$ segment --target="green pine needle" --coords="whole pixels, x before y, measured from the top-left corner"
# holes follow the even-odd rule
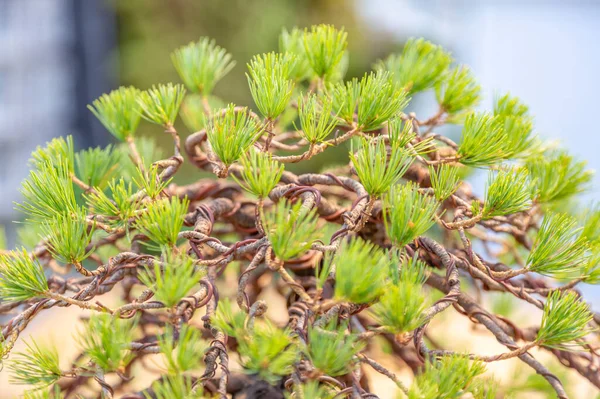
[[[589,207],[584,209],[579,215],[578,217],[582,223],[582,230],[581,235],[586,238],[590,242],[595,244],[600,243],[600,203],[596,203]]]
[[[260,198],[267,198],[272,189],[276,186],[280,179],[284,170],[284,165],[271,159],[271,155],[255,150],[251,149],[241,157],[240,162],[243,167],[241,174],[241,180],[234,176],[237,183],[245,190]]]
[[[450,197],[459,187],[461,180],[460,172],[457,167],[447,164],[443,164],[436,167],[430,165],[429,170],[431,183],[436,199],[441,202]]]
[[[105,189],[109,181],[118,173],[120,160],[122,155],[117,150],[116,152],[110,144],[105,148],[98,147],[80,151],[75,154],[75,175],[82,181],[90,186]]]
[[[397,278],[392,280],[386,287],[383,294],[379,299],[378,303],[374,305],[372,309],[373,315],[377,322],[389,332],[396,334],[409,332],[421,326],[424,320],[424,312],[428,305],[427,294],[424,292],[423,285],[426,279],[425,270],[425,265],[415,258],[403,262]],[[392,266],[397,270],[398,258],[394,256]]]
[[[326,268],[335,267],[335,298],[344,301],[360,304],[372,303],[382,295],[385,287],[385,282],[390,266],[390,259],[386,257],[382,250],[371,243],[355,237],[350,241],[342,244],[334,256],[325,259],[332,264]]]
[[[44,274],[43,268],[36,258],[33,258],[24,248],[3,253],[0,253],[0,297],[2,301],[11,302],[15,302],[27,300],[42,295],[48,290],[48,286],[46,278]]]
[[[23,399],[65,399],[64,393],[63,395],[58,384],[55,384],[52,390],[47,388],[45,389],[29,390],[25,391],[24,394]]]
[[[127,365],[132,358],[131,352],[127,349],[133,340],[133,335],[135,330],[136,324],[135,320],[115,318],[106,313],[92,314],[89,320],[84,327],[79,330],[76,336],[77,343],[90,360],[105,372],[109,372],[121,369]]]
[[[144,270],[138,274],[139,280],[153,292],[156,300],[163,303],[167,307],[171,308],[179,303],[182,298],[185,297],[204,275],[203,271],[195,266],[193,260],[186,255],[169,255],[164,259],[163,266],[156,261],[152,267],[146,266]]]
[[[406,91],[392,81],[390,73],[386,71],[379,71],[366,74],[359,80],[355,78],[345,83],[339,83],[330,88],[334,109],[338,110],[338,116],[349,125],[353,125],[355,112],[357,116],[357,128],[364,132],[378,129],[388,120],[400,114],[409,102]]]
[[[122,142],[128,138],[133,136],[138,127],[141,115],[140,106],[138,102],[140,91],[133,87],[122,87],[107,94],[104,94],[92,103],[92,105],[88,105],[88,109],[96,116],[109,132]]]
[[[169,375],[179,375],[187,371],[199,369],[203,364],[202,360],[207,347],[206,343],[202,340],[202,336],[199,330],[187,324],[183,324],[179,332],[176,334],[172,326],[167,325],[165,334],[159,337],[159,345],[160,351],[165,357],[166,368]]]
[[[152,384],[152,393],[144,390],[144,399],[171,399],[175,398],[190,399],[201,399],[206,397],[201,386],[197,389],[194,390],[194,385],[192,377],[184,374],[179,374],[175,375],[169,375]]]
[[[436,86],[436,97],[438,102],[444,111],[450,114],[454,114],[471,109],[479,103],[481,98],[481,88],[472,75],[470,69],[464,66],[458,66],[449,71],[444,77]]]
[[[142,165],[147,169],[151,168],[154,161],[160,160],[165,158],[165,151],[163,147],[158,145],[158,143],[153,139],[147,136],[135,137],[135,145],[140,156]],[[129,145],[125,143],[121,143],[117,149],[121,153],[120,172],[126,181],[130,180],[139,175],[139,167],[132,158]]]
[[[409,92],[414,93],[428,89],[435,86],[440,80],[452,61],[452,56],[441,47],[423,39],[409,38],[405,44],[402,54],[392,54],[378,64],[378,68],[387,70],[393,73],[393,78],[403,87]]]
[[[182,200],[175,196],[158,200],[150,203],[142,214],[138,218],[135,222],[135,226],[140,232],[148,237],[152,243],[147,243],[148,247],[156,249],[163,247],[175,247],[178,236],[184,221],[184,217],[188,209],[189,202],[186,198]]]
[[[300,97],[298,104],[298,111],[301,127],[299,132],[304,139],[313,145],[324,141],[333,131],[337,124],[336,118],[332,115],[333,107],[332,99],[330,97],[309,93],[308,95]]]
[[[287,201],[281,200],[262,215],[265,232],[274,253],[279,260],[284,261],[294,258],[311,248],[313,242],[321,237],[321,231],[317,228],[318,216],[314,208],[308,211],[302,209],[302,202],[298,202],[291,204]]]
[[[521,117],[529,117],[529,107],[521,102],[519,98],[511,96],[509,92],[503,96],[496,98],[494,105],[494,115],[514,116]]]
[[[234,337],[237,339],[242,339],[247,334],[246,323],[246,314],[238,310],[239,311],[234,312],[231,302],[229,298],[222,298],[219,302],[216,312],[211,318],[211,325],[228,336]]]
[[[507,215],[524,211],[530,208],[532,204],[531,197],[531,183],[530,183],[527,170],[523,168],[505,168],[499,168],[497,174],[490,170],[485,197],[485,204],[483,208],[483,218],[486,219],[496,216]]]
[[[309,328],[307,345],[302,349],[316,369],[326,375],[334,377],[344,375],[350,372],[355,361],[354,358],[365,346],[365,342],[360,342],[355,335],[344,333],[347,329],[347,325],[341,324],[337,327],[337,320],[333,319],[324,329],[314,328]]]
[[[471,386],[476,381],[474,379],[485,372],[485,363],[478,361],[470,361],[467,356],[455,355],[441,357],[439,360],[429,361],[425,363],[425,369],[423,373],[418,375],[413,383],[408,396],[411,399],[420,399],[457,398],[462,396]]]
[[[161,178],[158,166],[153,164],[147,170],[137,166],[136,175],[132,179],[136,186],[141,190],[143,190],[146,195],[152,199],[155,199],[159,198],[170,182],[171,179],[164,180]]]
[[[583,302],[577,293],[573,292],[564,293],[559,291],[554,291],[548,298],[544,307],[541,326],[537,335],[537,342],[544,346],[564,350],[574,349],[577,345],[581,345],[583,342],[575,342],[590,333],[589,323],[593,320],[593,316],[589,309],[587,304]]]
[[[20,190],[24,198],[22,204],[17,204],[17,208],[21,210],[25,213],[33,220],[37,220],[41,221],[51,219],[57,215],[75,212],[77,208],[73,185],[70,177],[69,166],[66,160],[62,160],[60,163],[54,164],[47,162],[39,164],[37,170],[30,171],[29,178],[23,182]]]
[[[548,203],[563,200],[585,191],[589,186],[593,176],[593,172],[585,169],[586,165],[586,161],[578,161],[572,156],[565,151],[553,151],[527,160],[526,165],[535,187],[535,200],[540,203]]]
[[[180,84],[175,85],[169,83],[167,84],[160,84],[140,93],[138,102],[143,112],[142,116],[147,120],[153,123],[161,125],[167,128],[173,126],[177,117],[180,107],[186,92],[184,87]]]
[[[304,32],[298,28],[294,28],[289,32],[284,28],[279,37],[279,51],[282,53],[286,53],[295,56],[295,62],[290,70],[290,75],[296,82],[304,80],[310,77],[312,70],[311,66],[307,58],[306,52],[304,48],[303,38]]]
[[[553,213],[547,213],[544,218],[535,238],[532,248],[527,259],[527,269],[544,275],[555,276],[577,275],[586,261],[586,251],[588,248],[587,240],[580,235],[581,228],[577,228],[577,220],[565,214]]]
[[[462,139],[457,151],[460,162],[466,165],[476,167],[483,167],[495,164],[500,162],[507,158],[507,152],[505,151],[504,132],[493,116],[485,113],[474,113],[467,116],[462,133]]]
[[[323,25],[312,26],[310,31],[305,29],[303,40],[305,54],[314,76],[323,79],[335,74],[337,68],[342,61],[347,45],[347,34],[344,29],[338,30],[331,25]]]
[[[360,148],[356,152],[350,151],[350,158],[362,185],[369,194],[374,197],[378,197],[388,191],[392,185],[396,183],[406,172],[415,158],[408,151],[403,148],[396,142],[392,142],[388,154],[388,150],[383,140],[370,140],[362,137]]]
[[[405,184],[392,187],[389,193],[383,197],[383,214],[386,230],[391,240],[398,248],[402,248],[416,238],[424,233],[436,223],[434,217],[438,208],[438,204],[434,197],[424,195],[419,193],[417,188],[411,181]]]
[[[16,384],[33,386],[37,389],[43,389],[55,383],[64,374],[60,371],[58,350],[54,347],[47,347],[39,346],[33,339],[30,342],[26,342],[26,348],[25,352],[19,352],[14,355],[9,364],[10,377],[10,382]]]
[[[134,197],[135,191],[131,182],[126,183],[124,179],[120,178],[119,180],[112,180],[108,185],[109,187],[110,197],[103,191],[89,193],[85,197],[88,205],[92,210],[94,214],[102,216],[104,220],[110,225],[115,228],[126,227],[131,219],[136,215],[136,211],[139,210],[142,205],[140,201]]]
[[[294,56],[288,53],[282,54],[271,53],[255,56],[248,65],[249,73],[247,77],[252,96],[258,108],[263,115],[270,120],[276,119],[286,108],[290,102],[294,87],[294,83],[291,77],[291,71],[295,61]]]
[[[30,160],[31,165],[36,168],[42,168],[45,164],[56,165],[64,164],[69,172],[73,173],[75,162],[73,137],[70,135],[65,138],[61,137],[57,138],[53,138],[50,142],[46,143],[45,147],[38,146],[32,154],[32,158]]]
[[[207,112],[206,103],[208,103],[208,107],[210,110],[223,108],[226,105],[219,98],[212,96],[205,97],[198,94],[187,94],[183,101],[180,110],[180,115],[182,120],[190,132],[197,132],[205,129],[208,122],[209,113]]]
[[[588,284],[600,284],[600,242],[594,242],[589,251],[587,260],[583,268],[582,273],[584,277],[584,282]]]
[[[231,165],[240,158],[243,153],[247,152],[262,133],[262,130],[248,112],[247,107],[240,110],[236,110],[234,104],[229,104],[224,112],[217,114],[209,123],[207,129],[207,137],[213,151],[223,163],[227,166]]]
[[[268,322],[256,326],[251,334],[247,334],[240,339],[238,337],[238,349],[241,359],[242,365],[248,373],[257,374],[259,378],[268,382],[274,385],[283,377],[289,375],[293,370],[293,366],[299,359],[299,351],[288,331],[280,329]]]
[[[87,221],[85,209],[81,208],[79,210],[70,214],[62,214],[57,216],[44,224],[43,232],[48,241],[48,249],[54,258],[64,263],[73,264],[79,264],[93,252],[93,248],[88,250],[87,248],[91,241],[95,228],[93,224],[90,226]]]
[[[232,56],[224,49],[216,45],[215,41],[205,37],[199,39],[199,41],[190,43],[175,50],[171,55],[172,61],[177,71],[188,90],[205,95],[209,95],[220,80],[234,68],[236,62],[232,60]]]

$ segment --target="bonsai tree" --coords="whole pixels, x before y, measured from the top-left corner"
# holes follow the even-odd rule
[[[183,84],[160,84],[144,91],[125,86],[102,96],[88,107],[121,144],[77,151],[70,137],[55,139],[33,152],[30,175],[22,184],[23,202],[17,205],[24,215],[19,247],[0,252],[1,351],[14,384],[27,384],[26,398],[116,397],[161,399],[206,397],[375,398],[376,385],[368,377],[378,372],[395,383],[397,398],[497,398],[527,390],[553,391],[558,398],[568,398],[564,369],[544,365],[553,357],[599,389],[597,330],[599,320],[576,290],[580,283],[600,283],[600,209],[569,206],[590,184],[592,173],[564,150],[552,148],[537,136],[528,107],[510,93],[496,98],[491,111],[473,111],[481,99],[480,88],[468,67],[455,64],[449,51],[422,39],[409,39],[401,53],[388,56],[362,77],[344,81],[347,37],[345,30],[324,25],[282,32],[279,51],[255,56],[247,65],[247,80],[257,111],[213,97],[212,90],[235,65],[228,52],[206,37],[175,50],[171,57]],[[48,308],[83,308],[87,317],[74,337],[64,336],[63,325],[54,326],[63,346],[77,346],[80,356],[66,360],[58,349],[29,339],[23,352],[11,350],[34,318],[42,317]],[[542,381],[498,384],[485,365],[517,358]],[[295,165],[337,150],[349,152],[349,162],[320,172],[294,173]],[[506,349],[493,353],[456,346],[455,338],[471,334],[492,336]],[[406,111],[414,94],[433,90],[440,108],[430,117]],[[142,118],[173,139],[173,149],[168,152],[135,133]],[[476,168],[489,170],[484,196],[475,195],[466,179]],[[524,326],[500,310],[513,301],[532,314]],[[185,162],[198,169],[192,184],[179,184],[172,181]],[[450,315],[473,322],[474,328],[460,331],[447,327]],[[463,130],[458,143],[437,132],[447,123]],[[176,127],[179,115],[191,132],[183,141]],[[398,378],[395,373],[405,367],[415,378]],[[434,330],[441,330],[445,339],[431,338]]]

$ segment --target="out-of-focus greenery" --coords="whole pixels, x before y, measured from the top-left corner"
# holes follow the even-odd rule
[[[370,70],[374,61],[390,52],[393,43],[391,38],[375,31],[361,17],[353,2],[342,0],[238,0],[216,1],[178,0],[129,0],[111,2],[117,14],[119,38],[118,72],[121,85],[132,85],[142,90],[147,89],[154,83],[181,82],[169,56],[174,49],[205,36],[214,38],[217,44],[230,52],[237,64],[215,88],[213,94],[227,102],[254,107],[245,73],[247,64],[253,55],[278,50],[278,38],[284,28],[290,30],[295,26],[302,28],[321,23],[344,27],[348,35],[350,57],[346,78],[359,77]],[[347,149],[341,149],[337,153],[292,166],[291,170],[302,171],[320,169],[325,162],[336,164],[347,162]],[[146,123],[140,123],[139,135],[153,135],[164,146],[171,146],[170,138],[156,127]],[[188,173],[179,173],[186,181],[198,179],[198,171]],[[190,132],[179,121],[175,128],[185,137]]]

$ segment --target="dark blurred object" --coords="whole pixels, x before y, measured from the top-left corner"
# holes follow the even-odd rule
[[[78,147],[106,144],[108,137],[100,125],[86,109],[86,105],[99,95],[114,86],[115,79],[110,68],[110,63],[116,42],[116,26],[113,10],[100,1],[28,0],[0,0],[0,124],[3,128],[0,132],[0,215],[0,224],[5,224],[10,229],[9,221],[18,217],[13,211],[12,202],[18,200],[18,185],[27,174],[27,161],[35,147],[57,136],[72,134]]]

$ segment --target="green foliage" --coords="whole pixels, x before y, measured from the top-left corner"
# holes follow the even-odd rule
[[[207,127],[207,137],[212,149],[221,161],[227,166],[238,160],[242,154],[246,152],[258,138],[262,134],[262,130],[258,125],[254,118],[250,115],[248,109],[237,110],[233,104],[229,104],[225,110],[215,115],[209,123]]]
[[[138,274],[138,279],[153,292],[156,300],[161,302],[166,306],[170,308],[178,304],[181,299],[193,288],[204,275],[203,271],[195,266],[192,258],[184,254],[180,255],[166,255],[162,265],[155,261],[152,267],[146,266],[144,270]]]
[[[324,329],[316,328],[309,328],[307,345],[303,349],[305,353],[317,370],[326,375],[334,377],[344,375],[351,371],[351,368],[354,362],[354,357],[366,346],[354,334],[344,334],[347,329],[347,324],[342,324],[337,327],[337,320],[332,320]]]
[[[131,319],[126,319],[114,318],[110,315],[105,313],[99,313],[97,314],[92,314],[85,327],[79,330],[76,337],[78,344],[91,361],[105,372],[109,372],[121,369],[129,363],[131,355],[127,348],[132,341],[136,325],[135,321]]]
[[[343,29],[339,30],[330,25],[320,25],[316,26],[312,26],[310,31],[305,29],[303,38],[304,50],[305,54],[314,76],[322,79],[326,79],[335,74],[337,68],[342,61],[347,45],[347,34]]]
[[[48,290],[48,286],[46,278],[44,274],[43,268],[36,258],[33,258],[24,248],[3,253],[0,252],[0,300],[8,302],[13,302],[22,301],[42,295]]]
[[[508,93],[503,96],[499,97],[495,100],[494,107],[494,115],[514,116],[519,117],[529,117],[529,110],[528,106],[522,103],[519,98],[510,96],[510,93]]]
[[[294,63],[294,57],[288,53],[283,54],[271,52],[254,57],[248,65],[249,73],[247,77],[253,99],[261,113],[268,119],[273,120],[279,116],[285,110],[291,99],[294,87],[294,82],[290,79],[291,75],[291,70]]]
[[[505,149],[506,142],[503,141],[505,137],[503,129],[498,124],[492,115],[484,113],[474,113],[467,116],[462,133],[462,139],[457,151],[457,155],[461,163],[475,167],[479,167],[491,165],[498,163],[507,158],[507,153]]]
[[[290,54],[295,56],[295,62],[290,69],[290,76],[296,81],[301,81],[310,77],[312,69],[310,64],[308,61],[304,47],[304,32],[298,28],[294,28],[289,32],[284,28],[279,38],[279,51],[282,53]]]
[[[55,164],[46,161],[38,165],[37,170],[30,171],[29,178],[22,183],[20,191],[24,198],[22,204],[17,204],[17,208],[21,210],[34,220],[40,221],[51,219],[57,215],[75,212],[77,208],[73,185],[70,178],[69,166],[65,160]]]
[[[246,332],[246,314],[240,311],[234,312],[229,298],[223,298],[219,303],[215,314],[211,318],[211,325],[221,331],[226,335],[241,339]]]
[[[574,345],[581,345],[581,342],[573,342],[586,336],[590,331],[587,325],[593,320],[593,316],[588,307],[575,292],[564,293],[559,291],[554,291],[548,298],[544,307],[541,326],[537,335],[537,342],[542,345],[553,348],[560,349],[572,349]]]
[[[399,248],[409,243],[414,239],[423,234],[432,226],[435,224],[435,214],[439,205],[433,197],[420,194],[416,186],[411,182],[405,183],[407,184],[394,186],[387,195],[383,196],[383,214],[384,222],[388,235],[393,243]]]
[[[350,158],[362,185],[369,194],[374,197],[379,197],[390,189],[406,172],[415,158],[408,151],[401,147],[395,142],[390,143],[389,153],[384,141],[382,140],[370,140],[362,137],[360,148],[356,152],[350,151]]]
[[[437,361],[426,362],[424,372],[417,376],[409,392],[409,399],[427,399],[450,398],[458,398],[465,394],[474,381],[476,377],[480,375],[485,371],[485,367],[484,363],[477,361],[470,361],[467,357],[459,355],[454,355],[450,356],[443,356]]]
[[[41,347],[32,339],[28,344],[26,341],[26,348],[25,352],[19,352],[14,355],[9,364],[9,370],[11,374],[11,383],[27,385],[31,385],[38,389],[43,389],[56,382],[62,375],[59,365],[59,359],[58,350],[54,347]]]
[[[532,134],[533,130],[533,119],[528,113],[528,107],[520,102],[518,98],[510,96],[510,93],[496,99],[494,106],[494,115],[497,119],[497,123],[501,126],[506,135],[507,147],[511,149],[508,155],[510,157],[521,157],[530,155],[535,152],[536,148],[538,147],[537,138]]]
[[[188,399],[200,399],[205,397],[203,393],[202,385],[200,384],[198,389],[194,392],[192,377],[181,374],[176,375],[169,375],[159,381],[152,384],[153,395],[145,390],[144,395],[145,399],[171,399],[175,398]]]
[[[409,102],[406,91],[392,81],[390,73],[386,71],[366,73],[363,78],[359,80],[355,78],[345,83],[339,83],[330,88],[334,109],[338,110],[338,116],[349,125],[353,125],[355,112],[357,115],[357,129],[365,132],[378,129],[388,120],[395,116],[399,115]]]
[[[180,108],[180,115],[187,128],[192,132],[196,132],[200,131],[206,127],[210,114],[213,109],[219,109],[224,107],[226,105],[219,98],[212,96],[207,97],[197,94],[188,94],[185,97]]]
[[[321,234],[317,227],[318,217],[314,208],[309,211],[305,211],[302,207],[302,203],[298,202],[291,204],[285,200],[281,200],[276,204],[263,215],[263,223],[266,235],[277,258],[283,261],[286,261],[295,257],[310,249],[314,241],[320,238]]]
[[[190,43],[175,50],[171,55],[172,61],[177,71],[188,90],[205,95],[209,95],[212,91],[214,87],[235,65],[235,61],[232,61],[232,56],[224,49],[216,45],[215,41],[203,36],[199,41]]]
[[[324,384],[319,384],[319,381],[308,381],[300,385],[295,385],[294,390],[292,394],[286,394],[286,398],[289,399],[300,397],[302,396],[307,399],[333,399],[336,397],[337,391],[333,389],[330,385]]]
[[[243,167],[241,174],[241,180],[234,176],[234,178],[242,188],[260,198],[267,198],[272,189],[276,186],[279,181],[284,170],[284,166],[279,162],[272,160],[271,155],[251,149],[241,157],[240,162]]]
[[[149,169],[154,161],[164,159],[165,152],[163,147],[159,146],[155,139],[145,136],[137,137],[134,142],[141,159],[141,163],[144,167]],[[132,157],[130,152],[130,148],[128,144],[123,143],[117,148],[121,154],[120,169],[124,179],[128,180],[132,180],[135,176],[139,175],[139,169]]]
[[[106,188],[107,183],[116,175],[119,169],[119,164],[122,156],[118,151],[114,151],[113,146],[109,145],[105,148],[98,147],[80,151],[75,154],[75,175],[82,181],[90,186],[102,189]]]
[[[63,399],[65,398],[64,394],[60,391],[60,387],[56,384],[53,389],[47,389],[29,390],[24,392],[23,399]]]
[[[170,83],[166,84],[160,84],[140,93],[138,100],[140,106],[143,112],[142,116],[150,122],[168,127],[172,127],[178,114],[180,106],[185,95],[185,88],[179,84],[175,85]]]
[[[268,322],[256,326],[251,334],[248,333],[242,337],[238,336],[238,348],[245,371],[251,374],[257,374],[258,377],[272,384],[274,384],[284,376],[289,375],[293,370],[293,364],[299,360],[299,351],[288,331],[280,329]]]
[[[301,96],[298,102],[298,112],[300,121],[301,129],[300,133],[305,140],[312,144],[316,144],[324,141],[333,131],[337,125],[337,121],[332,114],[333,108],[332,98],[318,95],[310,93],[305,96]]]
[[[480,102],[481,88],[472,75],[470,69],[464,66],[458,66],[449,71],[440,82],[436,85],[436,98],[442,109],[449,114],[454,114],[468,110],[474,107]]]
[[[184,323],[177,335],[171,326],[166,326],[166,333],[159,337],[159,345],[160,351],[164,356],[168,375],[180,375],[185,372],[199,368],[202,364],[202,360],[206,347],[199,330]]]
[[[157,165],[152,165],[147,170],[139,167],[136,170],[136,176],[132,177],[134,182],[138,188],[144,191],[146,195],[152,199],[158,199],[170,182],[170,179],[164,180],[160,177],[160,173]]]
[[[393,73],[393,78],[406,90],[412,93],[420,92],[435,86],[440,80],[452,62],[452,56],[441,47],[423,39],[409,38],[406,42],[402,54],[392,54],[378,64],[378,68],[387,70]]]
[[[586,161],[577,161],[565,151],[553,151],[529,159],[526,163],[526,167],[528,170],[533,182],[535,190],[535,200],[540,203],[549,203],[569,198],[586,190],[593,177],[593,172],[585,169]]]
[[[565,214],[553,213],[547,213],[544,218],[535,238],[532,248],[527,259],[527,268],[532,271],[549,276],[570,275],[578,273],[586,260],[586,251],[588,247],[586,239],[580,235],[580,228],[577,228],[577,220]]]
[[[140,208],[141,204],[134,196],[135,191],[131,182],[126,183],[124,179],[120,178],[119,180],[112,180],[108,185],[110,197],[103,191],[90,193],[85,196],[87,203],[95,214],[108,218],[108,224],[115,228],[126,227],[131,219],[136,215],[136,211]]]
[[[581,235],[586,238],[590,242],[595,244],[600,243],[600,204],[597,203],[585,209],[580,213],[579,218],[582,223],[582,228]]]
[[[49,245],[48,249],[54,258],[62,262],[72,264],[79,264],[93,252],[93,248],[87,249],[91,241],[95,228],[95,224],[89,225],[87,221],[85,209],[81,208],[75,212],[68,214],[61,214],[44,224],[43,231]]]
[[[425,268],[425,264],[419,261],[415,258],[403,261],[397,279],[393,279],[386,287],[383,294],[379,299],[379,302],[373,306],[372,311],[374,316],[378,323],[388,331],[395,334],[409,332],[421,326],[424,320],[423,316],[428,304],[426,292],[424,292],[423,285],[426,279]],[[400,263],[398,257],[392,257],[391,267],[397,270],[397,264]]]
[[[189,202],[186,198],[182,200],[175,196],[163,199],[149,203],[145,211],[138,218],[135,222],[135,228],[148,237],[151,241],[158,245],[148,244],[149,247],[158,248],[165,246],[172,247],[176,245],[177,239],[182,226],[184,217],[188,209]]]
[[[64,164],[66,169],[71,173],[74,171],[74,148],[73,139],[70,135],[65,138],[61,137],[57,138],[53,138],[50,142],[46,143],[45,147],[38,146],[32,154],[32,158],[30,160],[31,165],[36,168],[40,168],[47,164],[52,165],[59,165]]]
[[[437,200],[443,201],[450,197],[459,187],[461,179],[459,168],[447,164],[443,164],[436,167],[430,165],[429,170],[431,182],[431,185]]]
[[[133,87],[120,87],[119,89],[112,91],[108,94],[104,94],[87,107],[100,121],[111,134],[121,141],[125,141],[128,138],[133,137],[138,127],[141,115],[141,110],[138,101],[140,95],[140,91]]]
[[[513,167],[511,168],[505,167],[499,169],[497,173],[490,171],[486,191],[485,200],[485,204],[482,211],[484,219],[490,218],[496,216],[506,215],[524,211],[531,207],[531,186],[526,169]]]
[[[390,266],[390,259],[386,257],[382,250],[371,243],[356,237],[350,241],[342,243],[335,255],[327,259],[335,269],[336,282],[335,287],[335,299],[360,304],[372,303],[382,295],[385,287],[385,282]]]

